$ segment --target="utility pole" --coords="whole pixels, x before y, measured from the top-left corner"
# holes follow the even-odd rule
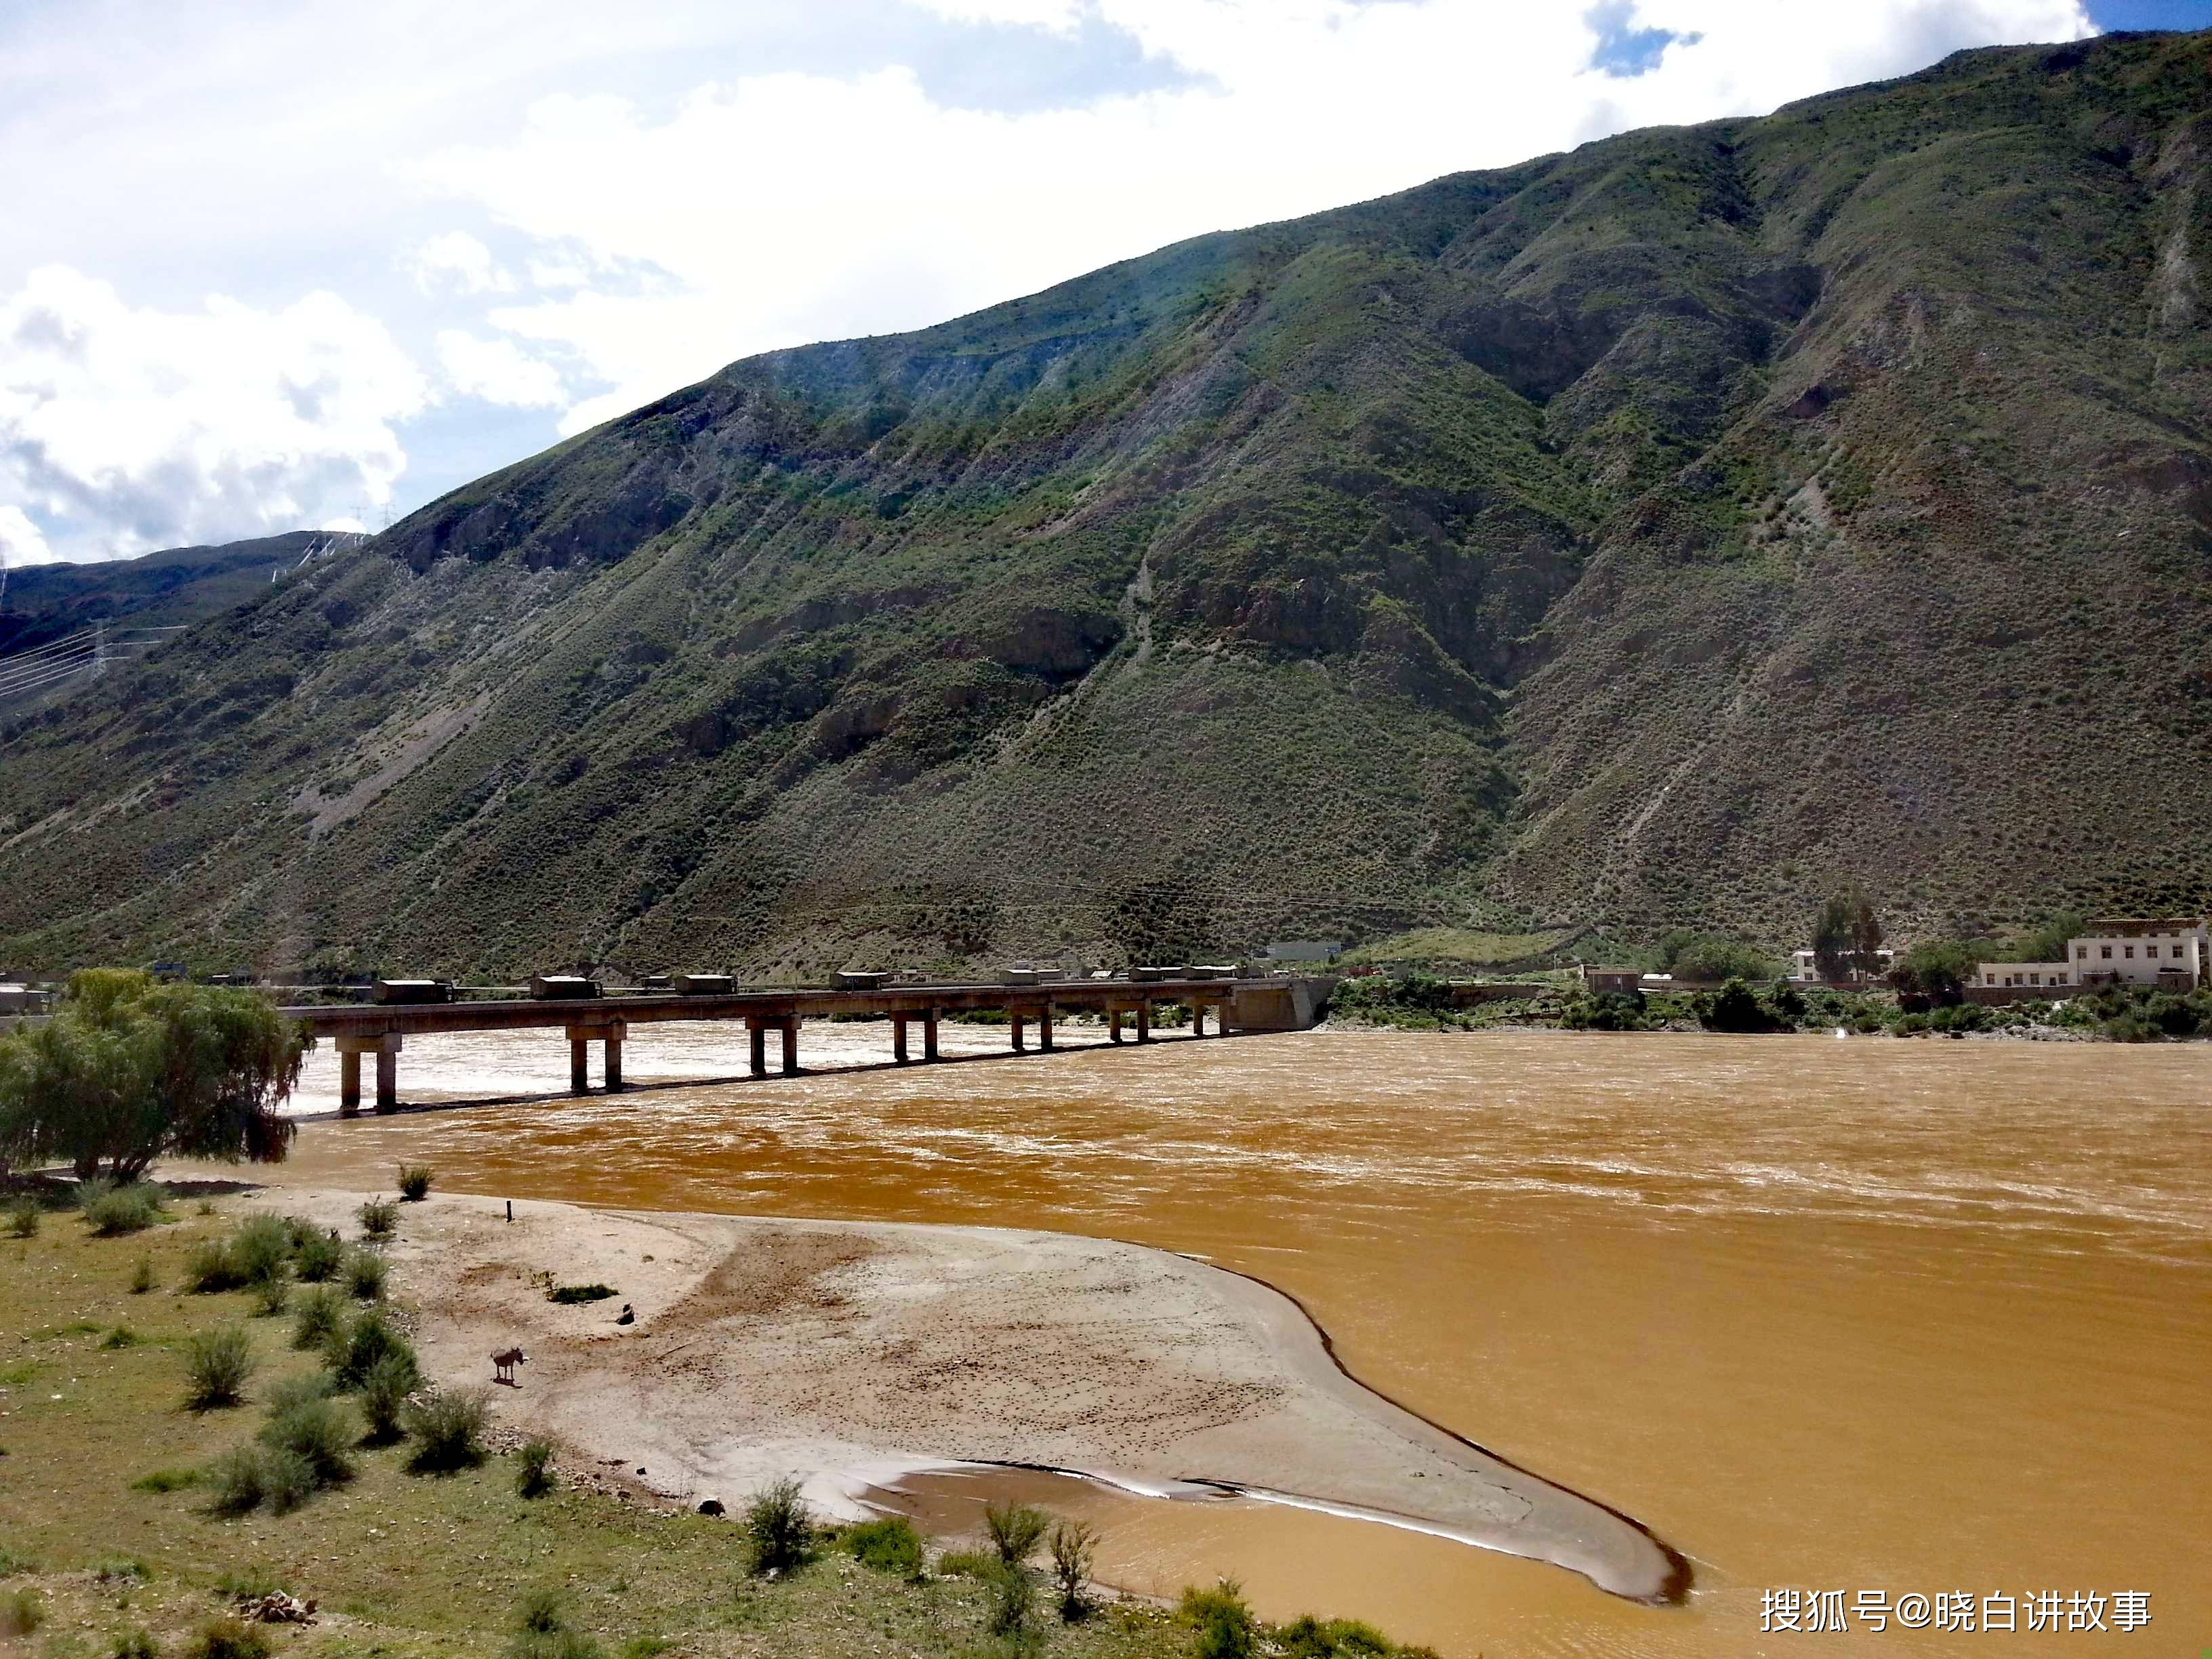
[[[95,620],[93,670],[94,678],[100,678],[104,676],[106,660],[105,643],[105,618]]]

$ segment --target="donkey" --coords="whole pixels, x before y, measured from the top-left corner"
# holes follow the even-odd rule
[[[495,1382],[520,1387],[514,1370],[519,1364],[527,1363],[528,1356],[520,1346],[493,1353],[489,1357],[495,1367]]]

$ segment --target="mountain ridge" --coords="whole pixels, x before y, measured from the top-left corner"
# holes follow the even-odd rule
[[[1771,115],[1638,132],[1302,219],[1194,239],[924,331],[768,353],[476,482],[167,650],[90,706],[12,732],[1,751],[0,953],[32,963],[155,951],[333,970],[376,963],[518,971],[553,961],[726,962],[759,974],[1060,951],[1092,960],[1234,951],[1267,939],[1542,922],[1628,940],[1692,924],[1787,945],[1828,883],[1864,880],[1905,926],[1997,927],[2060,904],[2199,905],[2212,710],[2203,577],[2212,557],[2212,445],[2207,442],[2205,37],[2140,36],[1957,54],[1918,76],[1801,101]],[[68,846],[83,901],[60,906],[41,857]]]

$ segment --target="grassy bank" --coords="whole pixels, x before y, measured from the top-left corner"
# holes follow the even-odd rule
[[[345,1432],[328,1450],[349,1471],[278,1504],[222,1514],[218,1468],[268,1439],[272,1401],[318,1392],[326,1360],[294,1345],[300,1310],[317,1292],[283,1271],[229,1291],[187,1290],[218,1248],[240,1258],[236,1221],[222,1203],[171,1194],[150,1225],[102,1236],[55,1189],[17,1187],[0,1236],[0,1645],[50,1659],[259,1659],[253,1639],[333,1659],[495,1653],[511,1659],[652,1659],[652,1655],[1061,1654],[1089,1659],[1153,1659],[1198,1652],[1230,1659],[1267,1645],[1305,1659],[1402,1653],[1357,1626],[1260,1626],[1215,1595],[1171,1610],[1101,1596],[1081,1621],[1062,1622],[1046,1574],[1030,1569],[1035,1607],[1007,1634],[1005,1579],[981,1558],[871,1549],[880,1567],[857,1559],[850,1534],[820,1534],[793,1570],[759,1574],[743,1521],[669,1510],[556,1455],[550,1489],[526,1498],[521,1449],[501,1449],[495,1421],[481,1461],[443,1473],[410,1473],[425,1462],[422,1425],[380,1444],[362,1432],[363,1392],[325,1401]],[[187,1410],[187,1365],[197,1337],[241,1331],[252,1363],[236,1405]],[[313,1625],[279,1624],[226,1626],[244,1597],[280,1593],[317,1604]],[[348,1294],[343,1318],[357,1321],[370,1304]]]

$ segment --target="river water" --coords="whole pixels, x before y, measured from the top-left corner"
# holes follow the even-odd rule
[[[1104,1526],[1103,1577],[1157,1593],[1230,1573],[1264,1613],[1358,1616],[1451,1656],[1723,1656],[1795,1652],[1807,1635],[1761,1633],[1763,1591],[1869,1593],[2015,1598],[2013,1633],[1849,1626],[1813,1644],[1839,1654],[2199,1652],[2212,1638],[2212,1048],[1680,1036],[1305,1034],[1105,1049],[1096,1030],[1063,1026],[1060,1054],[1006,1059],[1003,1029],[946,1026],[952,1065],[890,1070],[884,1026],[806,1027],[806,1076],[714,1083],[743,1066],[743,1028],[633,1029],[623,1096],[533,1098],[305,1127],[284,1179],[386,1188],[397,1158],[431,1162],[449,1189],[643,1207],[1006,1224],[1109,1236],[1201,1255],[1295,1294],[1362,1380],[1498,1453],[1638,1518],[1692,1561],[1697,1581],[1686,1607],[1655,1609],[1613,1600],[1565,1572],[1371,1524],[1253,1505],[1172,1505],[1038,1483]],[[567,1048],[554,1033],[409,1039],[401,1097],[526,1096],[566,1087]],[[2027,1595],[2147,1592],[2147,1627],[2032,1632]],[[335,1103],[335,1059],[316,1058],[301,1103]],[[939,1481],[927,1511],[958,1518],[962,1484]]]

